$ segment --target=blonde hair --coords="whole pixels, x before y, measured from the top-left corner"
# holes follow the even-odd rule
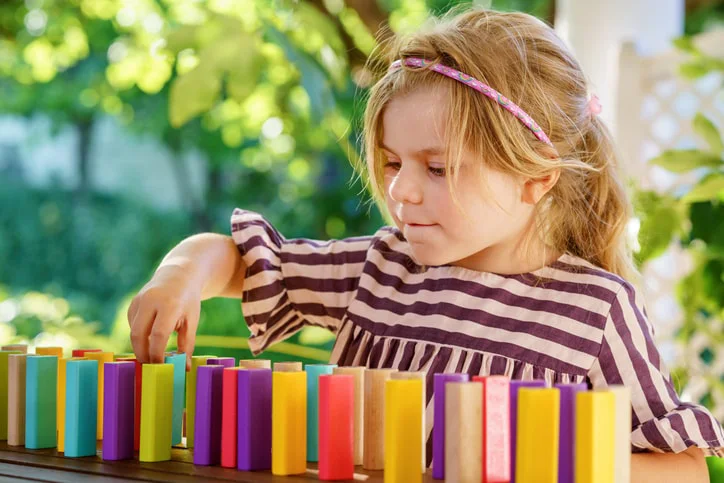
[[[467,86],[428,69],[404,68],[384,74],[371,89],[364,116],[365,160],[357,166],[377,202],[384,206],[384,156],[381,150],[383,113],[390,99],[422,88],[439,90],[447,100],[446,127],[448,182],[452,194],[462,156],[466,149],[492,169],[527,179],[540,179],[560,169],[560,179],[536,206],[535,219],[536,229],[548,245],[559,251],[580,257],[595,265],[626,278],[634,277],[636,272],[626,240],[626,226],[631,214],[631,207],[617,171],[617,157],[609,131],[602,122],[588,110],[589,95],[586,80],[579,64],[550,27],[531,15],[474,9],[456,15],[434,20],[430,25],[407,37],[394,38],[385,46],[384,62],[373,58],[369,64],[389,66],[392,61],[409,57],[419,57],[437,62],[461,71],[491,86],[527,112],[541,127],[553,143],[556,152],[535,137],[517,118],[493,101]]]

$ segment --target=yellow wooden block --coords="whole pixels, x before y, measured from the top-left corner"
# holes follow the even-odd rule
[[[142,389],[140,443],[139,462],[154,462],[171,460],[172,434],[173,388],[173,364],[143,364],[142,369]]]
[[[422,379],[395,380],[390,379],[385,384],[385,438],[384,483],[414,483],[422,481],[422,452],[421,447],[424,443],[422,439],[423,388]]]
[[[59,452],[65,452],[65,423],[66,401],[66,369],[67,361],[72,360],[81,360],[86,359],[85,357],[77,358],[62,358],[58,360],[58,371],[57,398],[57,448]],[[46,354],[49,355],[56,355],[54,354]]]
[[[272,474],[277,475],[289,475],[302,474],[306,472],[307,404],[307,373],[302,371],[295,372],[274,372],[272,383]]]
[[[558,483],[558,463],[560,408],[560,393],[558,389],[520,388],[518,396],[518,412],[516,458],[516,483]]]
[[[104,393],[104,364],[114,362],[114,354],[111,352],[89,352],[84,355],[88,359],[98,361],[98,393],[97,400],[98,404],[97,409],[97,439],[102,440],[103,438],[103,423]]]
[[[616,397],[612,392],[602,391],[583,391],[576,394],[575,448],[575,483],[614,483],[616,409]]]
[[[208,359],[216,356],[211,355],[203,356],[192,356],[191,368],[186,375],[186,426],[186,448],[193,448],[194,436],[195,413],[197,377],[198,367],[201,365],[206,365]]]
[[[52,355],[57,356],[59,360],[63,358],[63,347],[36,347],[35,351],[36,355]]]

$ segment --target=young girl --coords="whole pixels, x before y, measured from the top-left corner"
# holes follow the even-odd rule
[[[285,238],[259,214],[236,208],[231,218],[231,237],[213,234],[194,235],[174,248],[132,303],[128,314],[134,350],[141,361],[161,362],[170,333],[177,330],[179,350],[192,354],[201,300],[218,296],[239,298],[252,335],[248,341],[255,355],[309,324],[327,328],[337,335],[330,363],[428,372],[428,403],[432,397],[432,374],[442,372],[466,372],[472,375],[502,374],[515,379],[545,379],[549,384],[587,382],[593,389],[621,383],[632,389],[632,481],[683,482],[709,481],[702,449],[717,453],[724,444],[723,428],[704,407],[680,402],[654,342],[653,325],[647,318],[641,295],[627,280],[635,274],[623,235],[631,211],[621,183],[610,135],[597,115],[600,105],[589,94],[581,68],[551,28],[527,14],[471,10],[393,43],[387,70],[372,90],[365,114],[366,180],[396,226],[382,228],[372,236],[330,241]]]

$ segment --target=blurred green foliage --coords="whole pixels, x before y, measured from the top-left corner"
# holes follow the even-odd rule
[[[693,257],[693,269],[678,284],[678,298],[684,313],[684,322],[677,335],[677,341],[688,352],[672,370],[675,382],[683,389],[692,380],[705,380],[707,389],[700,402],[710,407],[718,406],[724,399],[724,373],[714,368],[715,362],[720,368],[724,344],[724,215],[724,126],[718,127],[701,112],[693,118],[693,130],[707,146],[703,149],[669,150],[649,161],[675,174],[696,173],[696,181],[682,190],[678,187],[670,192],[658,193],[651,191],[638,191],[636,207],[641,221],[640,237],[642,248],[638,254],[640,264],[663,253],[673,242],[677,242]],[[676,40],[676,45],[689,54],[686,62],[679,67],[683,78],[694,80],[709,75],[724,75],[724,59],[711,57],[698,50],[689,36]]]

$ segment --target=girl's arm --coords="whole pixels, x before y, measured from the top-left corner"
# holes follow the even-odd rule
[[[665,453],[638,453],[632,454],[631,465],[631,483],[678,483],[682,482],[693,483],[706,483],[710,481],[704,454],[699,448],[693,447],[679,454]]]
[[[151,279],[132,300],[128,312],[128,319],[131,329],[131,341],[135,354],[141,362],[161,363],[164,359],[164,352],[172,332],[178,332],[178,350],[187,354],[187,366],[189,366],[195,343],[196,332],[199,320],[201,300],[218,296],[241,298],[243,284],[246,268],[232,237],[209,233],[192,236],[184,240],[167,254]]]

